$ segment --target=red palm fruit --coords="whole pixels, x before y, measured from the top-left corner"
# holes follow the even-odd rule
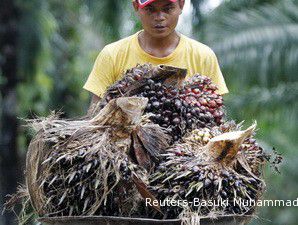
[[[206,99],[202,98],[200,98],[199,101],[200,104],[204,106],[206,106],[208,103]]]
[[[196,94],[197,94],[201,92],[199,88],[195,88],[191,91]]]
[[[216,108],[217,107],[217,103],[213,100],[210,100],[208,103],[209,106],[213,108]]]
[[[214,84],[210,84],[209,87],[209,89],[214,90],[214,91],[218,89],[216,85]]]
[[[220,106],[224,103],[223,102],[221,98],[217,98],[219,99],[215,99],[216,103]]]

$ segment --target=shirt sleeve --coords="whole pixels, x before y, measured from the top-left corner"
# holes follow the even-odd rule
[[[211,51],[206,60],[204,68],[204,72],[203,74],[209,75],[212,81],[216,84],[218,88],[217,92],[222,95],[225,94],[229,93],[229,91],[227,87],[223,76],[216,56],[214,52],[210,49]]]
[[[91,72],[86,82],[83,87],[86,90],[102,98],[107,88],[114,83],[114,68],[113,61],[109,53],[105,47],[99,54],[96,59],[95,63]]]

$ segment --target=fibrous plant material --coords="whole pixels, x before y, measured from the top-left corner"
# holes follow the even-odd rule
[[[111,101],[94,117],[89,120],[66,121],[55,118],[42,119],[33,121],[32,125],[38,132],[30,146],[27,159],[27,184],[33,205],[39,215],[52,216],[91,215],[107,215],[128,216],[135,212],[139,200],[146,190],[138,191],[141,180],[146,188],[147,174],[146,170],[135,162],[130,157],[140,152],[148,157],[150,168],[151,156],[153,161],[167,145],[167,136],[159,126],[151,123],[143,124],[147,120],[141,118],[147,103],[147,98],[131,98],[119,98]],[[140,149],[135,150],[131,140],[132,135],[140,141]],[[152,134],[147,133],[148,129],[160,136],[152,138]],[[136,187],[135,180],[139,180]],[[157,147],[153,150],[152,146]],[[146,142],[150,141],[150,145]]]
[[[206,128],[194,130],[185,137],[183,143],[177,144],[168,149],[167,153],[163,154],[163,162],[157,167],[155,172],[149,178],[151,189],[158,199],[163,200],[170,199],[179,200],[186,200],[190,204],[195,198],[212,204],[191,205],[187,204],[192,212],[196,212],[199,216],[240,214],[241,215],[251,215],[256,207],[247,205],[250,200],[258,201],[265,189],[265,183],[262,178],[261,170],[263,165],[271,159],[256,142],[253,138],[253,132],[255,128],[255,124],[244,131],[240,131],[238,126],[231,122],[207,130]],[[162,208],[167,218],[177,218],[180,214],[189,208],[180,206],[181,207],[168,207]]]
[[[220,215],[251,215],[254,211],[254,207],[238,204],[237,202],[259,199],[266,188],[261,173],[263,165],[269,162],[276,168],[283,158],[279,155],[270,162],[271,156],[265,153],[253,138],[256,124],[241,132],[241,126],[232,121],[224,121],[223,97],[217,93],[217,88],[209,78],[198,74],[185,81],[186,70],[163,65],[157,66],[146,64],[128,70],[120,80],[108,88],[101,102],[93,107],[88,116],[75,120],[62,120],[55,115],[48,118],[38,119],[29,122],[37,133],[31,142],[27,156],[26,181],[32,204],[38,214],[44,216],[97,215],[146,217],[163,219],[180,218],[188,224],[197,224],[201,216]],[[144,207],[143,197],[153,200],[184,200],[189,203],[195,200],[217,202],[211,205],[164,206],[151,208]],[[228,202],[227,206],[218,202]]]
[[[216,93],[217,88],[208,77],[202,76],[198,74],[187,80],[183,81],[187,71],[182,69],[166,66],[159,66],[155,67],[149,64],[144,64],[127,71],[122,79],[108,89],[106,94],[101,104],[103,106],[110,100],[122,96],[136,96],[145,97],[149,99],[145,112],[154,114],[150,118],[153,122],[168,129],[171,134],[174,141],[179,141],[184,134],[194,129],[202,127],[210,127],[220,125],[223,121],[224,112],[223,111],[223,101],[222,96]]]

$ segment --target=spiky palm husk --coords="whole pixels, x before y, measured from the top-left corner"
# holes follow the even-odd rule
[[[233,122],[228,122],[220,126],[214,127],[210,129],[205,128],[194,130],[184,138],[184,143],[177,144],[168,149],[167,153],[163,154],[163,162],[157,167],[155,172],[149,178],[151,189],[160,200],[172,199],[176,200],[186,200],[191,203],[196,198],[207,202],[211,201],[214,205],[192,206],[191,205],[176,207],[164,207],[163,209],[167,218],[176,218],[182,213],[190,207],[191,211],[196,212],[199,216],[237,214],[246,214],[251,215],[256,207],[239,204],[241,200],[246,203],[251,200],[257,201],[261,196],[265,189],[265,183],[262,178],[261,169],[264,164],[269,160],[269,157],[250,135],[240,146],[238,153],[233,160],[227,164],[223,163],[224,159],[219,160],[214,160],[210,151],[205,150],[206,145],[211,138],[224,133],[239,130],[240,127]],[[221,204],[225,202],[229,204]]]
[[[83,215],[102,215],[176,218],[189,212],[198,216],[232,214],[252,214],[255,208],[240,205],[211,207],[209,206],[185,208],[173,207],[162,207],[163,217],[158,207],[153,210],[144,208],[140,195],[156,199],[146,188],[150,181],[150,189],[160,201],[168,198],[192,201],[193,197],[207,201],[226,200],[231,203],[233,198],[247,200],[260,198],[266,186],[262,179],[261,168],[269,158],[253,139],[251,133],[254,127],[245,131],[245,140],[240,136],[239,143],[215,142],[216,137],[240,130],[240,126],[232,122],[224,123],[222,97],[216,93],[217,88],[208,77],[197,75],[183,82],[186,71],[178,68],[145,64],[128,70],[122,79],[108,89],[102,101],[85,117],[80,120],[63,120],[52,117],[33,121],[31,125],[38,132],[30,145],[27,160],[27,183],[33,206],[39,215],[56,216]],[[164,153],[163,150],[168,146],[169,138],[168,131],[176,143]],[[132,102],[128,102],[120,96],[138,96],[147,98],[133,98]]]
[[[53,117],[29,121],[38,132],[30,145],[27,160],[27,184],[33,206],[39,215],[52,216],[91,215],[107,215],[128,216],[135,212],[141,196],[134,184],[134,179],[139,178],[145,185],[147,182],[147,171],[129,156],[136,154],[132,145],[132,134],[140,140],[141,146],[138,150],[142,153],[154,158],[158,157],[158,149],[162,149],[168,138],[161,127],[148,122],[146,118],[142,119],[142,114],[148,100],[142,98],[120,98],[112,101],[95,116],[88,120],[64,120]],[[148,133],[149,131],[159,135],[158,137]]]

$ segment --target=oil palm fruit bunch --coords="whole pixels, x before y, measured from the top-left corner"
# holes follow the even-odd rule
[[[243,123],[237,124],[236,125],[235,121],[226,121],[218,126],[208,127],[199,128],[192,130],[185,135],[182,138],[184,142],[193,143],[198,144],[203,146],[207,144],[210,140],[212,138],[219,135],[232,131],[239,130],[242,124]],[[255,143],[255,139],[253,139],[254,141]]]
[[[184,82],[183,88],[179,96],[197,112],[195,113],[190,112],[200,119],[203,120],[202,123],[208,125],[209,122],[212,125],[216,124],[217,125],[222,124],[223,120],[224,113],[222,109],[223,104],[223,100],[222,96],[216,93],[217,90],[217,86],[211,82],[210,78],[197,74]],[[188,127],[192,128],[191,126]]]
[[[191,130],[201,127],[210,127],[218,125],[222,123],[224,114],[222,97],[216,93],[217,87],[211,83],[210,79],[204,76],[196,75],[188,80],[184,81],[186,70],[162,65],[155,67],[149,64],[140,65],[127,71],[122,79],[108,89],[101,103],[103,106],[111,99],[121,96],[134,96],[145,97],[149,99],[145,112],[152,115],[150,118],[153,122],[163,127],[168,129],[174,141],[179,141],[184,134]]]
[[[183,139],[189,141],[193,141],[198,142],[203,145],[207,144],[211,138],[215,136],[212,129],[206,127],[204,128],[200,128],[192,130],[191,132],[183,137]]]
[[[151,118],[153,122],[158,124],[163,127],[170,129],[174,141],[179,141],[187,132],[200,127],[212,127],[220,124],[223,122],[222,97],[214,92],[217,89],[209,89],[210,84],[212,88],[216,88],[211,83],[209,78],[198,75],[188,80],[178,88],[166,88],[160,83],[155,83],[151,79],[151,84],[144,87],[146,91],[140,94],[140,96],[150,98],[145,112],[154,114]]]
[[[128,198],[139,199],[137,189],[125,188],[133,185],[132,172],[140,174],[143,170],[134,164],[129,162],[127,158],[121,154],[117,155],[102,151],[97,153],[91,152],[86,153],[80,152],[74,153],[70,156],[60,152],[58,155],[50,155],[51,159],[47,162],[50,163],[50,167],[41,184],[42,191],[45,194],[48,216],[92,215],[92,214],[103,215],[127,215],[126,207],[133,208],[134,202],[128,202]],[[104,157],[101,153],[105,153]]]
[[[166,89],[166,87],[179,86],[185,77],[187,71],[184,69],[169,66],[161,65],[157,66],[153,66],[150,64],[145,64],[143,65],[137,65],[136,67],[129,69],[123,74],[123,78],[115,83],[107,89],[102,101],[101,104],[103,106],[112,99],[117,98],[123,96],[131,96],[136,95],[142,93],[144,88],[149,85],[151,89],[146,91],[159,91],[162,83]],[[156,83],[161,83],[156,86],[154,84]],[[153,95],[153,93],[150,94]]]
[[[148,100],[144,98],[133,97],[127,98],[123,97],[112,100],[96,115],[88,120],[64,120],[54,117],[38,119],[30,121],[31,125],[37,132],[29,147],[26,165],[26,182],[32,204],[38,215],[49,216],[94,215],[107,215],[128,216],[133,213],[142,196],[151,196],[146,191],[147,173],[144,168],[160,154],[167,145],[167,136],[163,135],[163,130],[157,125],[150,123],[143,124],[142,115],[147,104]]]
[[[254,210],[254,206],[241,203],[253,200],[258,200],[261,196],[265,188],[265,184],[262,178],[261,169],[264,164],[270,160],[270,156],[263,151],[252,138],[256,124],[243,131],[233,122],[228,122],[219,126],[211,128],[209,132],[210,137],[209,141],[203,140],[205,136],[201,135],[206,129],[193,130],[184,140],[183,143],[176,144],[169,148],[163,156],[163,160],[149,178],[150,184],[150,190],[156,195],[157,199],[164,201],[168,200],[186,200],[188,205],[172,206],[165,206],[161,208],[164,213],[166,218],[177,218],[186,210],[190,210],[197,213],[200,216],[205,216],[213,214],[225,215],[234,214],[252,214]],[[194,199],[200,199],[195,204]],[[212,204],[205,204],[210,201]]]

